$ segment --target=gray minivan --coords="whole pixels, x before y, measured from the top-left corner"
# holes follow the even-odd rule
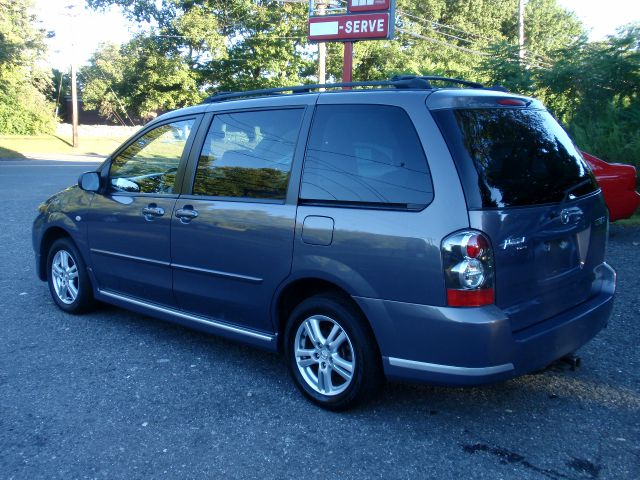
[[[83,174],[76,185],[42,203],[32,229],[38,276],[48,282],[54,302],[67,313],[83,313],[95,299],[285,354],[294,382],[307,397],[325,409],[345,409],[372,395],[386,378],[450,385],[469,385],[500,381],[539,369],[581,347],[607,325],[615,289],[615,273],[605,260],[609,215],[593,175],[564,131],[539,101],[472,83],[435,77],[401,77],[389,81],[298,87],[215,95],[204,104],[167,113],[148,124],[113,153],[96,171]],[[445,82],[445,87],[435,88],[432,82]]]

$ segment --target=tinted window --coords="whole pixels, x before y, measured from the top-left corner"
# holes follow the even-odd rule
[[[280,110],[236,113],[217,115],[212,123],[201,152],[194,185],[193,194],[200,195],[273,199],[285,199],[292,160],[303,113],[302,109]]]
[[[598,188],[594,178],[566,133],[546,110],[506,109],[466,109],[440,111],[435,114],[461,172],[470,208],[491,208],[552,203],[561,201],[567,191],[577,196],[593,192]],[[583,183],[579,188],[571,189]]]
[[[175,184],[176,176],[182,154],[195,120],[191,119],[163,125],[148,132],[139,138],[114,159],[110,167],[110,180],[112,190],[123,192],[167,194],[173,193]]]
[[[300,196],[303,200],[372,204],[385,204],[391,206],[423,206],[432,200],[433,191],[425,155],[413,124],[405,111],[399,107],[374,105],[326,105],[317,106],[306,154],[301,192]]]

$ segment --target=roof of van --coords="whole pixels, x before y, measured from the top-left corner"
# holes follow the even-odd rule
[[[428,96],[427,107],[432,110],[451,108],[485,108],[493,106],[544,108],[541,102],[533,98],[519,95],[509,92],[503,87],[486,87],[481,84],[460,79],[434,76],[396,76],[389,80],[325,84],[302,85],[237,92],[219,92],[207,98],[202,104],[171,111],[157,118],[154,122],[178,116],[239,108],[257,108],[287,104],[291,104],[294,99],[296,104],[302,105],[315,103],[319,95],[335,95],[358,94],[377,95],[393,92],[393,95],[412,92]],[[434,86],[434,82],[444,84],[444,87]]]

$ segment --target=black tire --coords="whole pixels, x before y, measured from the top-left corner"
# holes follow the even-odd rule
[[[68,313],[75,314],[80,314],[90,310],[94,306],[95,302],[91,284],[87,273],[85,264],[78,250],[73,242],[68,238],[62,238],[55,241],[49,250],[47,257],[47,279],[50,292],[54,301],[59,308]],[[73,273],[66,275],[62,274],[63,279],[58,275],[54,276],[54,259],[57,263],[61,257],[57,257],[58,253],[62,256],[67,255],[67,263],[71,273],[74,267],[78,277],[73,278]],[[72,291],[78,292],[73,296]],[[70,286],[64,290],[66,285]],[[63,289],[64,293],[59,293]]]
[[[373,334],[366,320],[350,300],[336,294],[324,294],[311,297],[300,303],[290,315],[285,332],[284,349],[288,367],[298,389],[312,402],[323,408],[335,411],[339,411],[354,407],[360,402],[373,398],[380,388],[384,380],[379,350]],[[308,320],[317,323],[323,331],[323,337],[326,341],[335,324],[347,335],[335,352],[330,345],[338,342],[326,342],[326,347],[314,347],[314,354],[296,357],[296,344],[304,351],[311,352],[308,346],[313,345],[313,337],[306,332],[304,325]],[[344,359],[347,364],[351,363],[352,371],[351,379],[346,381],[342,374],[349,373],[345,368],[339,376],[341,365],[345,365]],[[327,380],[319,380],[329,378],[329,389],[323,388],[327,392],[337,383],[334,393],[324,393],[320,383],[326,384]],[[299,365],[298,360],[311,364],[307,366]],[[328,359],[326,363],[322,359]]]

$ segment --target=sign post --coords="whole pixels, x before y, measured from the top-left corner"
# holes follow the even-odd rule
[[[344,83],[348,83],[352,82],[353,60],[353,42],[344,42],[344,52],[343,67],[342,80]]]
[[[395,18],[395,0],[348,0],[346,9],[342,6],[345,2],[333,2],[329,0],[310,0],[309,21],[309,33],[308,38],[310,42],[344,42],[343,76],[342,81],[347,83],[352,81],[353,45],[354,41],[369,40],[384,40],[393,38]]]

